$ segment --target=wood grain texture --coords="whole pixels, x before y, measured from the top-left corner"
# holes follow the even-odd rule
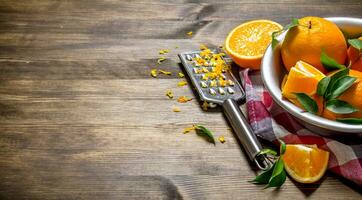
[[[0,199],[288,199],[361,199],[360,189],[351,183],[328,173],[320,183],[309,185],[300,185],[289,180],[280,190],[265,190],[248,182],[255,176],[255,168],[250,165],[223,116],[218,110],[203,112],[197,99],[185,104],[180,104],[165,97],[165,91],[171,87],[176,97],[183,95],[195,97],[190,86],[177,87],[177,82],[182,80],[175,75],[181,70],[177,56],[180,52],[197,49],[202,42],[215,47],[221,44],[229,30],[244,21],[259,18],[268,18],[284,24],[292,18],[308,15],[361,17],[362,2],[358,0],[340,1],[321,0],[317,1],[297,0],[249,1],[203,1],[191,0],[163,1],[70,0],[66,1],[46,0],[16,1],[0,0]],[[193,134],[182,134],[182,129],[195,123],[203,124],[215,132],[216,136],[224,135],[227,143],[214,146]],[[149,72],[153,67],[173,71],[173,76],[150,77]],[[156,62],[159,49],[170,49],[167,60],[159,66]],[[172,113],[174,105],[180,107],[181,113]],[[196,32],[191,38],[184,34],[189,31]]]

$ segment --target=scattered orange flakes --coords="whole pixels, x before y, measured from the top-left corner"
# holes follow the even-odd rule
[[[185,134],[190,132],[197,129],[195,128],[197,127],[194,126],[190,127],[184,128],[183,133]]]
[[[200,57],[193,58],[196,64],[196,65],[201,66],[207,67],[208,66],[213,66],[213,70],[211,71],[202,68],[202,69],[197,70],[197,73],[205,73],[203,77],[203,80],[214,80],[220,78],[223,72],[230,69],[230,68],[225,62],[223,59],[224,53],[218,53],[216,54],[214,53],[204,45],[201,45],[200,48],[201,52],[200,53]]]
[[[172,111],[175,112],[181,112],[181,109],[177,107],[173,107]]]
[[[201,107],[202,107],[203,110],[207,111],[209,107],[209,106],[208,102],[204,101]]]
[[[171,90],[167,90],[166,92],[166,96],[170,99],[174,98],[173,97],[173,94]]]
[[[218,139],[221,143],[225,143],[226,142],[224,136],[219,136]]]
[[[180,83],[179,81],[177,85],[180,87],[187,85],[187,82],[185,81],[180,81]]]
[[[159,51],[159,54],[163,55],[161,54],[165,54],[169,53],[170,50],[166,49],[163,49]]]
[[[185,96],[182,96],[180,97],[176,100],[180,103],[185,103],[192,100],[192,98],[189,98]]]
[[[181,71],[180,73],[179,71],[178,76],[181,78],[185,77],[185,76]]]
[[[217,81],[216,80],[212,80],[211,82],[210,80],[210,87],[216,87],[217,85]]]
[[[167,75],[172,75],[172,72],[161,70],[158,71],[161,73]]]
[[[219,81],[219,86],[221,87],[225,87],[227,85],[227,81],[223,80],[225,79],[220,78]]]
[[[200,52],[200,56],[202,57],[209,58],[212,54],[211,50],[209,49],[204,49],[204,50]]]
[[[209,48],[205,45],[203,44],[202,44],[200,46],[200,50],[205,50]]]
[[[201,70],[202,73],[208,73],[209,71],[206,67],[202,67]]]
[[[200,57],[197,57],[193,59],[196,63],[197,65],[201,66],[205,66],[206,60]]]
[[[167,59],[164,57],[160,57],[157,61],[158,64],[160,64]]]
[[[188,36],[192,36],[193,35],[193,31],[188,31],[190,32],[186,33]]]
[[[158,73],[157,70],[158,69],[152,69],[150,73],[152,77],[156,78]]]

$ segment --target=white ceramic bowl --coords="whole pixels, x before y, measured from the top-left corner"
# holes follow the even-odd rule
[[[280,47],[285,34],[278,36],[279,44],[273,51],[270,45],[264,55],[261,66],[261,73],[264,84],[269,91],[275,103],[279,104],[283,108],[308,128],[317,133],[326,135],[345,134],[352,134],[362,136],[362,125],[354,125],[346,124],[326,119],[310,113],[304,112],[301,109],[282,97],[280,85],[283,78],[286,73],[286,71],[281,61]],[[345,33],[352,38],[362,35],[362,19],[358,18],[335,17],[325,18],[333,22]]]

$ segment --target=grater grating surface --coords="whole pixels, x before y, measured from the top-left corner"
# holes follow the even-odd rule
[[[201,58],[200,53],[203,51],[192,51],[179,54],[180,59],[184,67],[186,72],[190,78],[192,83],[196,89],[199,95],[201,100],[221,105],[225,100],[231,98],[237,101],[245,99],[245,95],[244,91],[232,73],[228,70],[223,70],[222,74],[218,77],[211,78],[206,75],[216,69],[215,63],[211,62],[207,62],[206,66],[204,65],[200,65],[194,60],[197,58]],[[220,58],[227,64],[225,57]],[[218,50],[213,50],[212,53],[220,53],[216,51]]]

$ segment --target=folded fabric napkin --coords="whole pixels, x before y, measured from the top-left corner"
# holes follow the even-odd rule
[[[273,104],[272,98],[266,89],[265,89],[261,80],[260,72],[253,72],[247,69],[240,72],[242,83],[246,93],[246,99],[247,115],[251,126],[255,134],[261,138],[273,142],[277,139],[281,139],[288,144],[315,144],[320,148],[330,152],[330,157],[328,165],[328,169],[332,172],[352,181],[362,187],[362,145],[361,141],[357,144],[346,144],[339,141],[318,135],[307,129],[297,121],[288,113],[275,103]]]

